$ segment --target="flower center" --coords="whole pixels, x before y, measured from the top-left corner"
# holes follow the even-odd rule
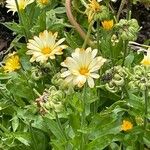
[[[46,55],[46,54],[50,54],[51,50],[51,48],[47,47],[46,47],[42,49],[42,53]]]
[[[85,68],[81,68],[79,71],[81,75],[85,75],[89,72],[88,68],[87,68],[83,67]]]

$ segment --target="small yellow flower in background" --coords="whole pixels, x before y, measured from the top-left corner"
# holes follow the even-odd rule
[[[129,121],[125,120],[123,120],[123,122],[121,126],[121,130],[123,131],[127,131],[132,129],[133,128],[133,124]]]
[[[59,40],[56,43],[56,39],[58,35],[58,34],[56,31],[54,34],[51,32],[49,32],[46,30],[42,32],[38,35],[40,36],[34,36],[32,40],[31,38],[27,44],[28,51],[25,53],[28,55],[32,55],[32,59],[31,57],[30,62],[34,62],[34,61],[43,63],[47,61],[50,57],[50,59],[55,59],[55,55],[61,55],[63,54],[62,50],[68,47],[65,45],[60,45],[63,41],[64,43],[65,38],[63,38]]]
[[[144,57],[142,61],[141,62],[142,65],[145,66],[150,66],[150,50],[147,50],[147,55],[144,55]]]
[[[37,5],[42,8],[42,7],[46,6],[49,2],[49,0],[37,0]]]
[[[94,82],[93,78],[96,79],[97,79],[100,77],[98,73],[98,71],[104,63],[107,60],[100,56],[96,57],[97,53],[98,50],[96,49],[92,50],[90,47],[85,50],[81,48],[76,48],[74,53],[72,53],[71,57],[67,57],[65,61],[61,63],[62,66],[66,68],[67,68],[61,75],[62,78],[65,78],[65,81],[68,83],[73,83],[73,85],[77,85],[78,87],[82,87],[85,83],[87,81],[90,88],[93,88],[94,86]]]
[[[113,20],[104,20],[102,23],[103,28],[106,30],[111,30],[113,26],[114,25]]]
[[[17,70],[21,68],[19,56],[15,53],[17,52],[12,52],[14,53],[10,53],[4,60],[5,65],[3,66],[4,72],[11,72]]]
[[[8,12],[11,11],[14,13],[17,12],[17,8],[15,0],[6,0],[6,7],[9,9]],[[19,10],[22,10],[26,8],[26,6],[34,2],[34,0],[17,0],[19,8]]]
[[[95,0],[89,0],[90,3],[88,4],[85,12],[86,13],[88,17],[88,20],[90,23],[96,13],[100,11],[101,7],[100,9],[100,4]]]

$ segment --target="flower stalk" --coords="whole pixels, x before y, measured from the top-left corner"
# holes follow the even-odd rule
[[[92,20],[90,24],[89,23],[88,31],[83,44],[82,48],[85,49],[89,39],[90,39],[90,35],[92,28],[94,22]]]
[[[144,92],[144,97],[145,105],[145,109],[144,122],[144,129],[146,129],[147,125],[147,120],[148,122],[147,118],[148,110],[148,89],[147,86]]]
[[[125,3],[126,5],[126,0],[121,0],[121,2],[117,15],[116,19],[117,17],[117,23],[119,19],[119,18],[123,8],[124,8]]]
[[[123,41],[123,52],[124,50],[123,59],[122,66],[124,66],[126,55],[127,57],[128,51],[128,41]]]
[[[55,113],[56,121],[62,133],[62,136],[63,134],[67,142],[67,137],[63,129],[62,125],[58,116],[57,112],[55,110]]]
[[[26,41],[27,43],[28,39],[28,35],[23,22],[23,18],[19,8],[18,1],[16,0],[15,1],[18,13],[20,23],[23,28],[24,33]]]
[[[83,130],[85,128],[86,124],[86,111],[85,113],[86,109],[85,111],[86,105],[86,90],[87,86],[85,83],[83,90],[82,106],[83,109],[81,119],[81,129]],[[81,135],[81,144],[80,148],[81,150],[85,150],[85,141],[86,143],[85,137],[85,133],[82,132]]]

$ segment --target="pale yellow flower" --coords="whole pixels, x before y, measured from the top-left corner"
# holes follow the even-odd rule
[[[48,32],[46,29],[45,31],[40,33],[39,36],[34,36],[32,40],[31,38],[29,41],[29,43],[27,43],[27,46],[28,50],[26,54],[28,55],[32,55],[32,59],[31,57],[30,62],[34,62],[34,61],[43,63],[47,61],[50,57],[50,59],[55,59],[55,55],[61,55],[63,54],[62,50],[68,47],[65,45],[60,45],[63,41],[64,43],[65,38],[63,38],[59,40],[56,43],[56,39],[58,34],[56,31],[54,34],[52,32]]]
[[[14,13],[17,12],[17,8],[15,0],[6,0],[6,7],[9,9],[8,12],[11,11]],[[19,8],[19,10],[22,10],[26,8],[26,6],[34,2],[34,0],[17,0]]]
[[[90,3],[88,4],[85,12],[86,13],[88,17],[88,20],[90,23],[96,13],[100,11],[101,7],[100,9],[100,4],[95,0],[89,0]]]
[[[102,23],[103,28],[106,30],[111,30],[113,26],[114,25],[113,20],[104,20]]]
[[[65,82],[66,81],[69,83],[73,83],[73,85],[77,85],[78,87],[82,87],[86,82],[87,81],[90,88],[93,88],[94,86],[94,82],[93,78],[96,79],[100,77],[98,73],[98,71],[104,63],[107,60],[101,57],[102,56],[96,57],[97,53],[98,50],[96,49],[92,50],[91,48],[88,48],[85,50],[81,48],[77,48],[74,53],[72,53],[71,57],[67,57],[65,61],[61,63],[62,66],[67,68],[61,75],[61,77],[65,78]]]
[[[21,68],[19,56],[14,52],[12,53],[10,53],[4,60],[4,64],[6,65],[3,66],[4,72],[11,72],[17,70]]]
[[[133,124],[129,121],[125,120],[123,120],[123,122],[121,126],[121,130],[123,131],[127,131],[132,129],[133,128]]]
[[[147,55],[144,55],[144,57],[142,61],[141,62],[142,65],[145,66],[150,66],[150,50],[148,50],[147,53]]]

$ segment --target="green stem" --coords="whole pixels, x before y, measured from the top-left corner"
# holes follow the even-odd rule
[[[97,32],[97,44],[98,54],[100,54],[101,56],[100,44],[99,40],[100,42],[100,30],[99,32],[100,28],[100,23],[98,18],[97,23],[97,30],[96,28]]]
[[[19,8],[18,1],[16,0],[15,1],[18,13],[20,23],[23,28],[24,34],[26,39],[26,43],[28,39],[28,36],[25,28],[23,22],[22,16]]]
[[[128,53],[128,41],[123,41],[123,46],[124,54],[123,59],[122,66],[124,66],[125,59]]]
[[[147,121],[148,107],[148,91],[147,86],[144,92],[144,96],[145,106],[145,110],[144,123],[144,129],[146,129],[147,125]]]
[[[116,14],[114,10],[110,4],[109,3],[109,7],[112,12],[113,13],[115,22],[117,23],[117,19],[115,14]]]
[[[86,89],[87,87],[85,83],[83,90],[83,94],[82,98],[83,96],[82,101],[82,107],[83,109],[81,119],[81,130],[83,130],[85,128],[86,124],[86,117],[85,108],[86,102],[85,104],[86,98]],[[81,136],[81,144],[80,148],[81,150],[85,150],[85,142],[86,144],[85,135],[82,131]]]
[[[9,129],[8,131],[2,124],[0,124],[0,128],[3,132],[8,133],[9,133]]]
[[[85,49],[87,44],[90,37],[90,35],[92,28],[94,22],[92,21],[89,25],[87,34],[84,41],[82,48]]]
[[[63,134],[67,142],[68,139],[67,136],[64,131],[59,118],[57,112],[55,112],[56,120],[59,127],[62,133],[62,136]]]
[[[82,4],[86,7],[87,7],[87,3],[83,0],[80,0]]]
[[[119,20],[119,18],[123,8],[124,8],[125,3],[126,5],[126,0],[122,0],[118,11],[117,15],[116,19],[117,17],[117,23]]]

